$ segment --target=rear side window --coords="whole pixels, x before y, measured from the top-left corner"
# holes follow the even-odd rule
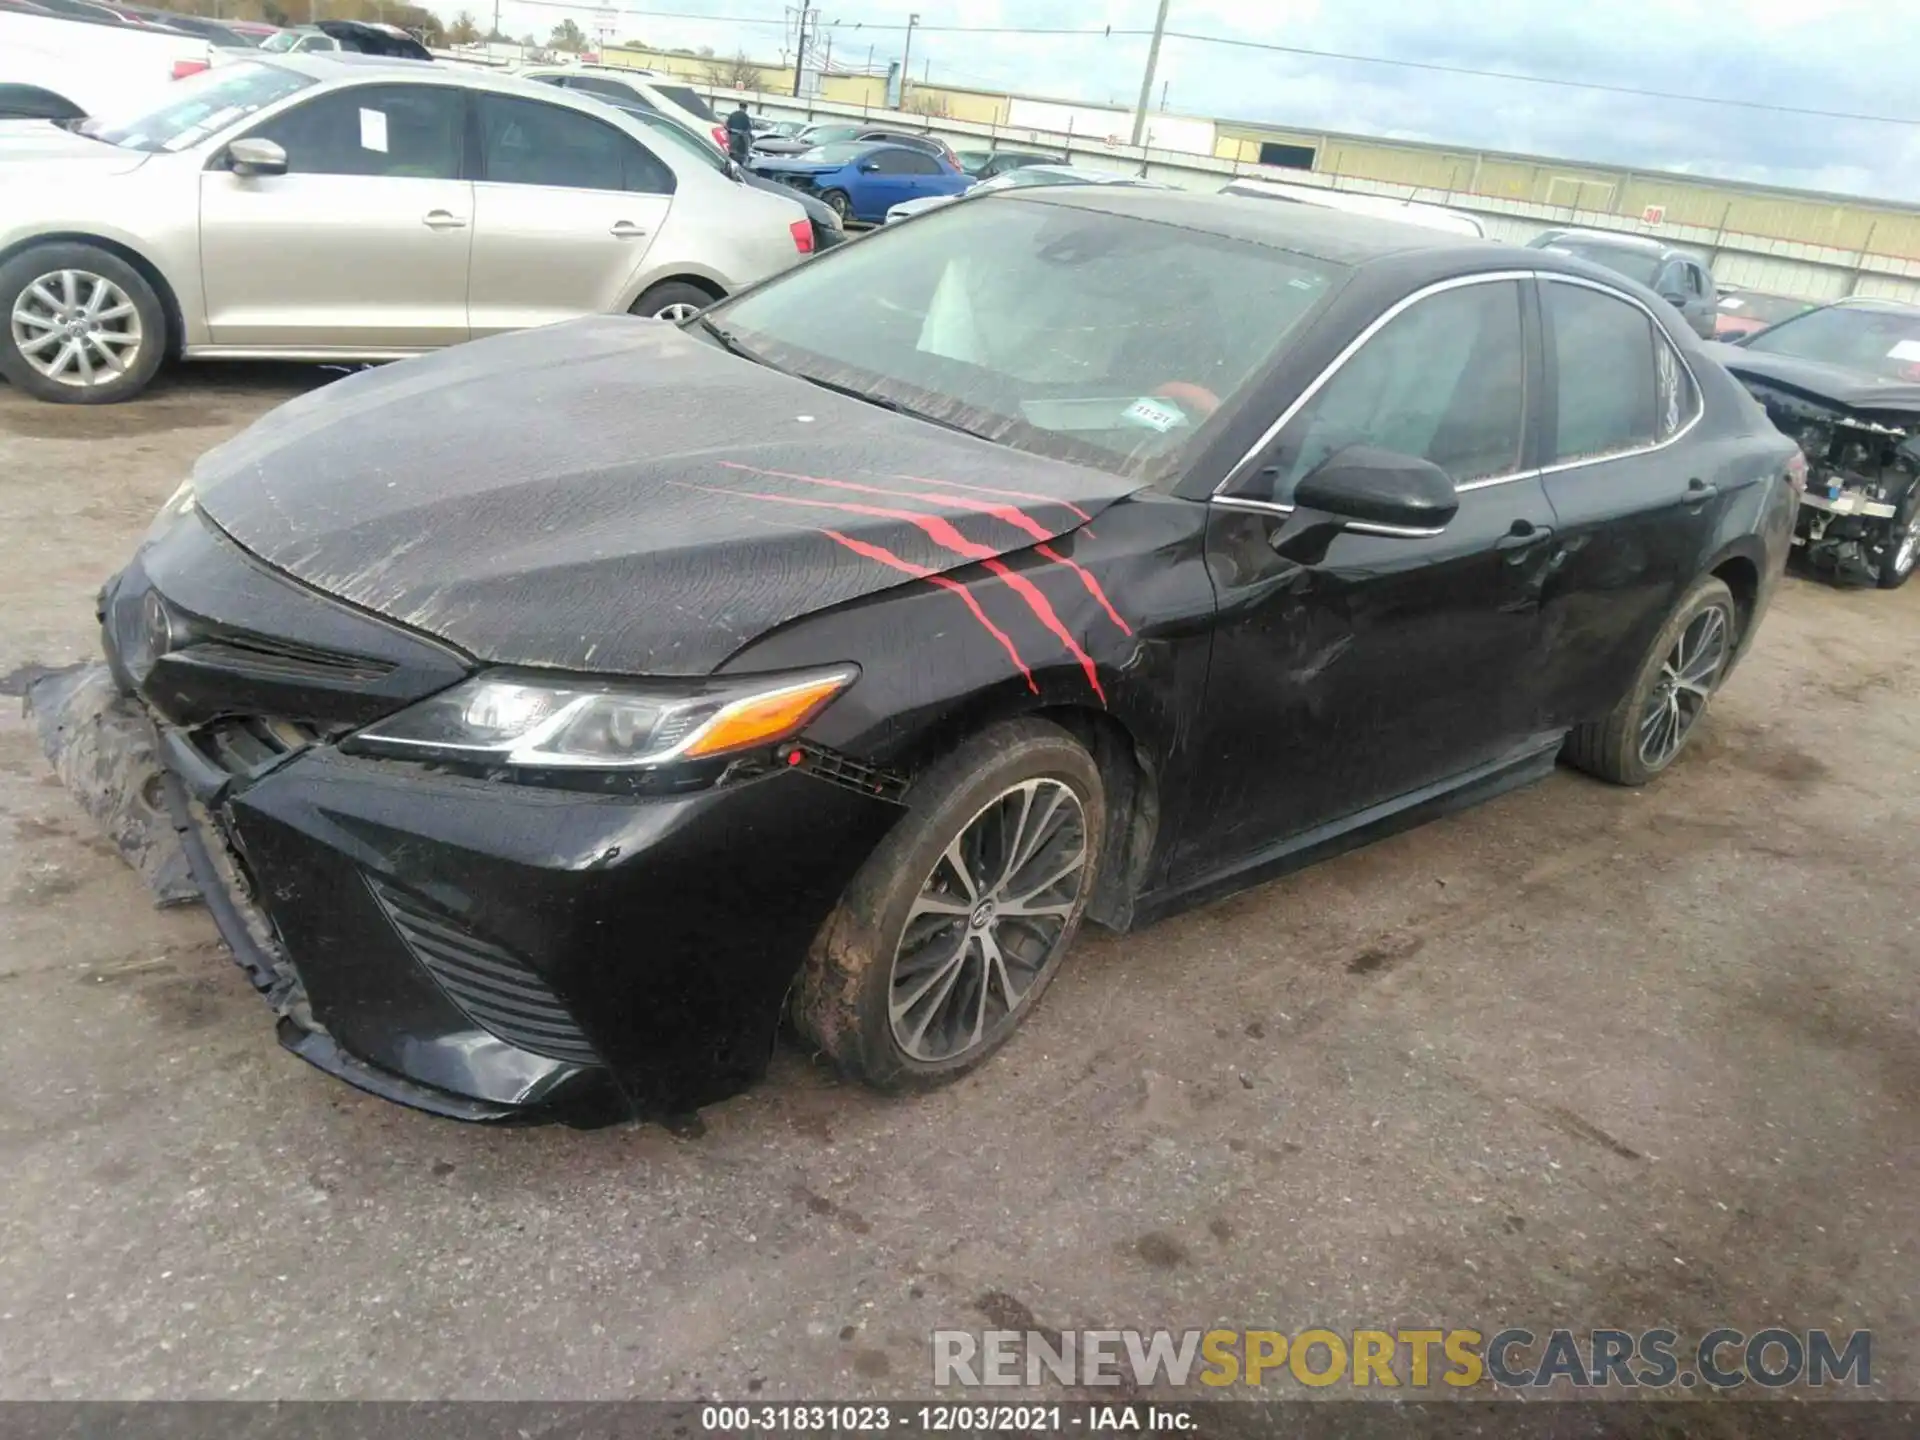
[[[450,86],[378,85],[331,91],[280,113],[253,130],[250,135],[276,142],[287,152],[289,174],[332,175],[427,179],[455,179],[461,176],[464,120],[463,92]]]
[[[1552,334],[1558,383],[1553,462],[1579,461],[1644,448],[1673,437],[1692,419],[1700,403],[1691,378],[1668,340],[1640,308],[1619,297],[1583,286],[1553,280],[1546,285],[1546,301]]]
[[[478,94],[482,146],[482,178],[490,182],[607,191],[673,193],[675,181],[671,170],[630,136],[608,124],[578,111],[519,98]]]
[[[1334,453],[1351,445],[1368,445],[1430,460],[1459,482],[1495,477],[1518,469],[1525,416],[1525,368],[1518,281],[1497,281],[1457,287],[1420,300],[1389,322],[1337,371],[1286,428],[1277,455],[1275,500],[1290,502],[1293,486]]]
[[[663,85],[655,83],[652,88],[660,95],[675,105],[705,121],[712,122],[717,118],[704,98],[687,86]]]
[[[629,86],[613,81],[592,77],[575,76],[567,80],[567,88],[592,94],[620,105],[640,108],[657,114],[657,107]]]

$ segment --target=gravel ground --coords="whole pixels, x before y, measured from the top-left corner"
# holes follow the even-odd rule
[[[1920,800],[1920,592],[1845,592],[1794,580],[1680,768],[1646,792],[1617,791],[1565,771],[1499,801],[1124,939],[1091,933],[1025,1032],[976,1076],[931,1097],[893,1102],[845,1085],[790,1047],[755,1091],[704,1113],[704,1131],[462,1128],[362,1096],[282,1053],[256,998],[198,910],[160,913],[51,777],[14,705],[0,716],[0,1397],[855,1397],[927,1392],[930,1330],[989,1326],[1474,1326],[1872,1327],[1878,1392],[1916,1398],[1920,1121],[1914,809]],[[199,453],[324,374],[236,366],[175,374],[138,403],[99,411],[41,406],[0,388],[0,691],[17,695],[32,669],[90,656],[92,596]]]

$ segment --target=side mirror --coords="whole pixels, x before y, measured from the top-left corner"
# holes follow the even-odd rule
[[[1682,293],[1663,293],[1661,297],[1676,308],[1684,308],[1687,303],[1689,297]]]
[[[284,149],[277,143],[262,138],[244,138],[232,142],[226,151],[234,174],[242,176],[274,176],[287,174],[288,162]]]
[[[1299,482],[1293,497],[1296,512],[1309,509],[1342,523],[1345,528],[1358,528],[1378,533],[1418,536],[1436,534],[1452,520],[1460,507],[1455,484],[1443,469],[1424,459],[1373,447],[1356,445],[1335,452]]]

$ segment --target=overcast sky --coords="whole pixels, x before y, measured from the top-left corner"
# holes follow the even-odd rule
[[[1826,110],[1911,118],[1905,125],[1839,120],[1167,40],[1154,86],[1174,111],[1636,165],[1920,202],[1920,86],[1915,83],[1914,7],[1903,0],[1402,0],[1171,0],[1168,29],[1364,55]],[[1142,37],[953,34],[923,28],[914,34],[912,69],[940,81],[1130,106],[1137,97],[1148,41]],[[545,34],[568,14],[591,33],[604,22],[621,38],[772,58],[792,31],[783,0],[616,0],[610,21],[601,7],[546,0],[500,0],[504,30]],[[820,11],[833,26],[835,61],[898,58],[903,38],[900,27],[914,10],[926,25],[1152,28],[1154,0],[831,0]],[[449,19],[462,0],[434,0]],[[472,6],[484,27],[492,0]]]

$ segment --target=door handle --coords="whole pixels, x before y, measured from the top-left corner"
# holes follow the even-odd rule
[[[1718,486],[1695,477],[1689,481],[1683,503],[1690,508],[1695,508],[1714,498],[1718,493]]]
[[[615,223],[610,230],[610,234],[616,238],[627,239],[642,238],[648,233],[646,228],[624,220]]]
[[[1507,534],[1496,540],[1496,550],[1505,553],[1508,564],[1519,564],[1530,551],[1552,540],[1554,532],[1550,526],[1538,525],[1523,518],[1515,518]]]
[[[443,229],[464,228],[468,223],[465,218],[457,216],[445,209],[436,209],[428,212],[423,218],[423,223],[428,227],[434,229]]]

